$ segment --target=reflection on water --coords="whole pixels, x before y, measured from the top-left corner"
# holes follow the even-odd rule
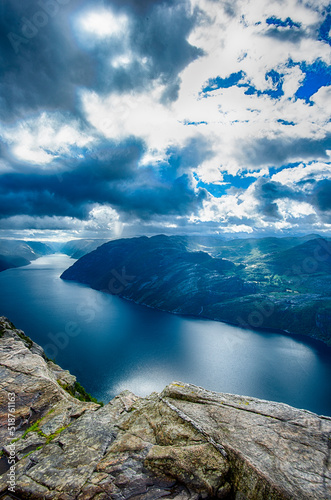
[[[323,414],[331,415],[331,350],[310,339],[250,331],[217,322],[179,317],[141,306],[91,289],[83,285],[62,281],[58,276],[74,262],[65,255],[53,255],[39,259],[29,266],[0,273],[0,314],[8,316],[12,321],[46,349],[48,355],[75,374],[88,391],[98,398],[107,401],[122,390],[127,388],[138,395],[145,395],[153,391],[160,391],[167,383],[177,380],[193,383],[215,391],[229,392],[285,402]]]

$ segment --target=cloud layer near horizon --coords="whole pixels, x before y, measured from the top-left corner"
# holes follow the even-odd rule
[[[146,232],[187,232],[196,231],[256,234],[315,232],[329,232],[331,228],[331,177],[330,170],[331,128],[329,111],[331,107],[331,60],[330,43],[331,13],[326,1],[260,1],[171,0],[167,1],[101,0],[34,0],[25,6],[18,0],[12,0],[0,9],[0,63],[4,70],[0,82],[0,230],[3,236],[45,234],[111,237]]]

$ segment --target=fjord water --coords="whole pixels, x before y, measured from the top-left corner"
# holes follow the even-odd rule
[[[154,391],[158,391],[174,379],[199,385],[211,390],[234,393],[278,401],[326,415],[331,415],[331,350],[319,342],[303,337],[294,337],[266,332],[255,332],[208,320],[185,318],[147,308],[89,288],[83,285],[61,280],[59,275],[75,261],[64,255],[52,255],[35,260],[30,266],[0,272],[0,315],[4,315],[46,349],[48,356],[56,358],[56,362],[73,373],[86,390],[99,399],[107,401],[126,388],[139,395],[146,395]]]

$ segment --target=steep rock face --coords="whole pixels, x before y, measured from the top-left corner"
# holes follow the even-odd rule
[[[155,393],[145,398],[138,398],[126,390],[105,406],[79,401],[62,388],[74,386],[75,378],[43,357],[42,349],[31,342],[5,319],[0,318],[0,372],[1,380],[0,441],[4,454],[1,458],[0,494],[12,495],[8,488],[8,474],[5,470],[8,457],[15,455],[15,495],[20,498],[72,500],[139,499],[175,498],[179,500],[206,498],[234,499],[239,500],[331,499],[331,470],[330,465],[331,419],[282,404],[238,396],[211,392],[195,386],[178,382],[170,385],[160,394]],[[16,440],[12,444],[8,429],[8,394],[15,393]]]
[[[4,318],[0,318],[0,402],[1,406],[0,419],[0,439],[2,444],[8,435],[7,425],[8,403],[8,393],[15,393],[15,410],[17,437],[31,424],[46,414],[57,403],[77,404],[77,400],[65,391],[62,387],[73,387],[76,378],[52,362],[45,359],[42,348],[26,337],[22,331],[15,329],[11,323]],[[92,407],[99,406],[92,403]],[[85,403],[89,407],[91,403]]]

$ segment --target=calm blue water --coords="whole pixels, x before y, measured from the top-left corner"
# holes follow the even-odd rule
[[[97,398],[107,401],[124,389],[128,389],[139,395],[146,395],[153,391],[162,390],[164,386],[174,380],[189,382],[212,390],[247,395],[284,402],[322,414],[331,415],[331,350],[312,340],[268,333],[259,333],[211,321],[179,317],[136,305],[130,302],[90,289],[83,285],[62,281],[58,276],[74,262],[65,255],[53,255],[39,259],[29,266],[0,273],[0,315],[8,316],[15,324],[45,348],[47,354],[73,373],[87,390]]]

